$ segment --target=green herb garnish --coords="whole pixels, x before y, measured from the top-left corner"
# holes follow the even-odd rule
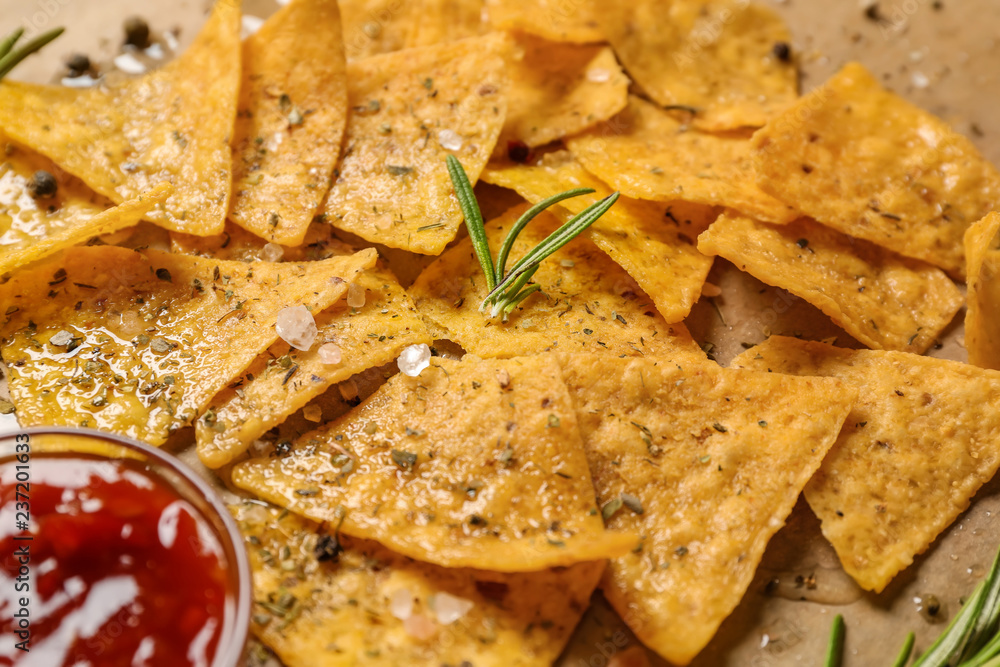
[[[834,619],[826,655],[823,665],[826,667],[838,667],[842,664],[842,659],[844,643],[845,625],[842,615],[838,614]]]
[[[24,32],[23,28],[18,28],[0,42],[0,80],[4,77],[18,64],[28,56],[36,52],[60,35],[64,32],[64,28],[60,27],[44,33],[17,49],[13,48]]]
[[[528,223],[547,208],[566,199],[593,193],[594,189],[582,188],[570,190],[550,197],[536,204],[526,211],[511,228],[503,242],[494,265],[481,212],[464,168],[455,156],[447,155],[447,166],[469,233],[475,254],[485,274],[489,293],[480,306],[481,312],[491,306],[490,317],[500,316],[506,321],[510,313],[526,298],[542,288],[537,284],[528,284],[542,261],[571,241],[591,225],[613,206],[619,196],[617,192],[589,206],[555,231],[506,271],[507,260],[516,238]]]

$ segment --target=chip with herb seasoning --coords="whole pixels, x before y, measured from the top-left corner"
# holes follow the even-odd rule
[[[967,230],[964,238],[967,268],[967,310],[965,320],[965,346],[968,351],[969,363],[982,367],[1000,370],[1000,213],[993,212]]]
[[[724,619],[736,608],[751,582],[767,544],[791,512],[802,489],[830,449],[857,393],[845,383],[824,378],[802,378],[721,368],[710,362],[695,363],[675,358],[618,359],[607,355],[560,354],[564,378],[573,399],[599,502],[606,512],[609,529],[640,533],[642,541],[630,554],[611,560],[602,587],[606,597],[643,643],[674,664],[686,665],[706,646]]]
[[[290,667],[305,667],[315,665],[351,665],[433,667],[468,664],[480,667],[537,667],[555,662],[587,606],[606,564],[602,562],[581,563],[568,568],[526,573],[504,574],[479,570],[446,568],[416,561],[388,550],[376,542],[348,537],[336,532],[337,522],[318,524],[273,507],[248,502],[230,507],[244,537],[254,576],[254,601],[251,630]]]
[[[787,223],[796,217],[795,210],[763,191],[756,183],[750,143],[746,136],[738,133],[708,134],[688,128],[660,108],[632,95],[627,109],[609,121],[567,141],[568,148],[586,169],[630,197],[659,201],[683,201],[712,206],[726,206],[768,222]]]
[[[484,357],[512,357],[555,349],[571,351],[605,351],[612,355],[683,354],[705,359],[683,323],[668,324],[656,311],[654,304],[632,278],[592,242],[584,238],[576,238],[541,264],[532,279],[543,290],[523,301],[506,323],[490,321],[478,308],[488,291],[469,239],[463,239],[434,262],[419,276],[409,291],[418,310],[440,337],[452,340],[471,353]],[[510,255],[514,261],[558,226],[558,220],[546,212],[538,216],[520,233]],[[507,231],[528,206],[523,203],[485,226],[491,247],[498,248]]]
[[[791,42],[790,30],[772,9],[744,0],[672,0],[668,4],[658,0],[634,0],[615,4],[602,13],[603,26],[608,38],[629,74],[653,100],[664,106],[678,108],[688,116],[692,125],[707,132],[760,126],[797,99],[797,70],[791,58],[781,59],[774,51],[774,44]]]
[[[707,254],[720,255],[763,282],[782,288],[814,305],[856,339],[869,347],[920,353],[928,349],[962,306],[963,298],[960,291],[942,270],[925,263],[905,258],[868,242],[850,237],[806,218],[781,226],[768,225],[734,213],[726,213],[698,238],[698,248]]]
[[[376,56],[349,64],[348,79],[350,109],[343,153],[325,208],[326,219],[336,227],[373,242],[422,254],[438,255],[455,236],[462,219],[447,170],[445,155],[454,154],[474,182],[493,150],[506,116],[508,83],[504,64],[511,45],[507,37],[496,32],[486,36]]]
[[[41,85],[9,81],[0,82],[0,128],[17,141],[41,153],[103,195],[118,203],[133,199],[160,182],[170,182],[175,189],[164,205],[153,208],[144,217],[168,229],[200,235],[218,234],[223,229],[231,187],[231,138],[236,108],[240,74],[240,0],[218,0],[206,24],[189,49],[167,65],[140,77],[124,79],[120,83],[84,88]]]
[[[50,160],[22,146],[6,142],[0,134],[0,143],[8,146],[0,163],[5,187],[11,194],[8,204],[0,206],[0,277],[22,267],[69,247],[85,242],[93,237],[113,233],[137,224],[151,208],[164,202],[173,188],[168,183],[161,183],[135,198],[116,206],[108,199],[95,193],[78,179],[56,168]],[[28,193],[28,187],[34,174],[40,171],[52,174],[57,185],[55,194],[44,199],[34,199]]]
[[[318,335],[312,349],[307,352],[291,349],[287,343],[279,340],[260,357],[228,388],[215,397],[210,406],[215,416],[211,424],[200,419],[195,426],[199,457],[208,467],[217,468],[228,463],[245,452],[252,442],[335,384],[349,379],[361,371],[393,362],[405,346],[423,343],[430,344],[432,339],[409,298],[390,272],[373,268],[359,275],[353,284],[366,291],[364,305],[353,308],[343,299],[316,316]],[[329,359],[338,355],[341,361],[329,363]]]
[[[612,50],[608,46],[562,44],[520,33],[516,38],[518,57],[510,67],[511,83],[506,121],[495,152],[504,156],[518,143],[530,147],[540,146],[584,130],[612,117],[626,106],[630,81],[620,68]]]
[[[262,238],[284,245],[296,246],[302,243],[310,223],[330,186],[333,169],[338,158],[347,116],[347,85],[341,23],[337,4],[328,0],[293,0],[267,20],[259,31],[247,38],[242,47],[243,72],[233,140],[233,191],[228,218]]]
[[[562,382],[558,365],[551,357],[537,356],[500,361],[469,358],[459,361],[437,358],[416,378],[398,373],[350,414],[294,442],[285,456],[251,459],[232,468],[234,485],[309,518],[339,524],[345,534],[376,540],[396,552],[445,567],[473,567],[501,572],[532,571],[621,555],[636,545],[636,534],[605,532],[594,501],[593,490],[571,401]],[[559,418],[559,427],[548,427],[550,414]]]
[[[10,390],[22,425],[89,426],[131,436],[159,446],[174,431],[195,421],[210,400],[276,340],[275,321],[283,307],[301,304],[318,312],[337,301],[358,272],[374,265],[376,252],[368,249],[352,256],[302,264],[224,262],[154,251],[139,252],[114,246],[77,247],[18,273],[0,289],[0,302],[8,306],[0,334],[0,351],[10,370]]]
[[[963,236],[968,226],[1000,205],[1000,174],[969,142],[940,119],[881,87],[875,77],[861,65],[853,62],[756,133],[752,140],[758,171],[758,183],[766,191],[821,222],[851,236],[864,239],[943,268],[954,277],[964,277]]]
[[[620,197],[613,207],[583,233],[625,270],[652,299],[660,315],[669,323],[679,322],[685,318],[699,297],[713,260],[696,249],[695,240],[717,215],[717,210],[709,207],[681,202],[662,204]],[[543,155],[533,166],[494,162],[483,172],[483,179],[490,183],[512,189],[534,204],[569,188],[594,188],[595,194],[565,200],[550,210],[564,221],[583,210],[593,202],[612,193],[609,187],[581,167],[567,151],[558,151]]]
[[[967,508],[976,491],[995,474],[1000,463],[1000,454],[994,444],[1000,429],[1000,373],[966,364],[905,353],[864,350],[853,351],[785,337],[773,337],[734,359],[734,366],[798,375],[836,377],[859,390],[859,397],[827,459],[805,489],[805,498],[822,524],[822,532],[836,550],[844,569],[865,589],[879,592]]]
[[[525,3],[520,0],[485,0],[485,8],[494,27],[504,30],[521,31],[553,41],[583,44],[607,41],[601,27],[604,17],[592,0],[537,0],[531,3]]]

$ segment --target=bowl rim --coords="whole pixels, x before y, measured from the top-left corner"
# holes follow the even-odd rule
[[[93,428],[60,426],[33,426],[0,432],[0,462],[15,452],[6,453],[2,445],[8,441],[16,443],[18,436],[27,435],[30,441],[34,436],[64,434],[106,440],[147,457],[147,462],[163,466],[184,480],[216,516],[205,517],[220,540],[228,541],[231,549],[223,548],[229,561],[228,553],[235,555],[235,562],[224,563],[227,570],[236,570],[235,601],[231,623],[224,622],[216,653],[210,667],[238,667],[242,662],[249,636],[250,618],[252,603],[252,577],[248,555],[241,531],[219,494],[188,464],[169,452],[126,436]],[[150,470],[172,488],[176,490],[176,483],[167,477]],[[220,532],[213,518],[218,520],[225,530]],[[204,513],[204,508],[195,507],[199,513]],[[87,453],[98,458],[102,455]],[[112,457],[102,457],[112,461]]]

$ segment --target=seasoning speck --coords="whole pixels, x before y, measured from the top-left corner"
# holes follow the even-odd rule
[[[29,195],[34,198],[39,199],[52,197],[56,194],[58,187],[55,177],[49,172],[42,170],[37,170],[27,184],[27,190]]]
[[[150,30],[147,22],[139,16],[131,16],[125,19],[124,24],[125,39],[124,44],[134,46],[140,49],[145,49],[149,44]]]

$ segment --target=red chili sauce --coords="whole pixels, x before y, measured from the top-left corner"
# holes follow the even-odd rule
[[[107,460],[74,454],[32,456],[30,463],[30,489],[16,483],[15,461],[0,462],[0,637],[15,637],[0,646],[0,664],[60,667],[211,667],[228,607],[225,553],[214,533],[196,509],[138,462]],[[16,616],[29,595],[30,652],[14,649],[20,628]],[[27,531],[18,530],[17,512],[27,490],[31,520]],[[27,578],[21,568],[25,546],[30,557]]]

